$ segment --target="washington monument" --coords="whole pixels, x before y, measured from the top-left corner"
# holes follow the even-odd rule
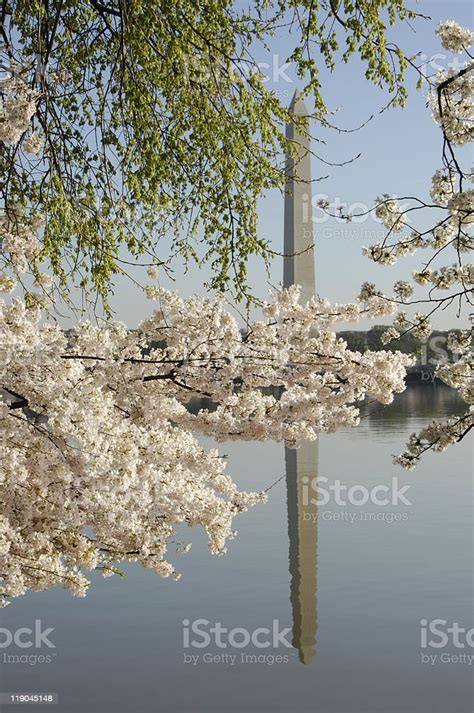
[[[314,240],[311,216],[311,190],[310,141],[307,135],[298,131],[295,125],[292,121],[286,128],[286,135],[288,147],[292,146],[294,152],[292,156],[288,148],[286,164],[286,174],[287,178],[285,190],[284,217],[284,251],[283,286],[288,287],[294,284],[299,284],[302,288],[301,299],[303,303],[315,294]],[[308,123],[308,112],[303,100],[295,93],[289,108],[296,117],[306,117],[306,127]]]
[[[318,475],[318,442],[305,442],[297,449],[285,448],[289,545],[290,597],[293,620],[293,645],[298,651],[300,661],[308,665],[314,657],[317,623],[317,506],[312,500],[314,492],[309,486],[310,480]],[[315,273],[313,239],[311,215],[311,175],[309,138],[298,131],[292,121],[286,128],[287,145],[293,145],[297,151],[287,155],[287,177],[284,210],[284,251],[283,286],[287,287],[298,283],[302,288],[300,300],[304,303],[315,294]],[[307,117],[308,113],[303,100],[295,93],[289,108],[295,116]]]

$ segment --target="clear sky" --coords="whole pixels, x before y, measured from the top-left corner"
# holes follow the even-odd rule
[[[441,147],[440,133],[426,105],[426,86],[422,92],[415,89],[416,75],[410,70],[408,76],[409,99],[406,108],[379,112],[388,96],[366,81],[362,64],[354,59],[348,65],[340,64],[333,73],[322,71],[322,82],[328,107],[337,111],[334,121],[344,129],[355,128],[374,115],[366,127],[354,133],[340,133],[312,125],[312,135],[326,142],[316,149],[325,160],[340,162],[360,153],[362,157],[347,166],[332,168],[313,158],[312,166],[313,179],[329,174],[327,179],[313,184],[313,192],[347,204],[361,203],[371,206],[375,197],[383,193],[427,197],[431,176],[440,165]],[[362,247],[383,238],[383,226],[372,220],[357,225],[328,220],[315,223],[316,259],[316,281],[319,294],[339,302],[352,301],[363,281],[374,281],[387,293],[396,280],[409,277],[411,270],[420,267],[420,253],[413,258],[403,258],[393,267],[376,266],[362,255]],[[465,26],[472,26],[472,8],[470,0],[423,0],[413,4],[417,11],[430,16],[431,20],[417,20],[411,27],[399,26],[392,31],[392,36],[408,55],[422,52],[438,66],[445,66],[454,59],[444,51],[434,31],[440,20],[453,19]],[[121,279],[117,282],[112,303],[117,317],[133,328],[154,307],[130,282]],[[282,250],[283,232],[283,197],[276,191],[262,199],[259,210],[259,228],[262,235],[270,239],[275,250]],[[181,294],[203,293],[208,270],[192,267],[186,272],[175,262],[174,283],[165,278],[161,285],[178,289]],[[269,78],[268,84],[288,104],[299,85],[291,66],[272,77],[272,69],[261,68]],[[255,55],[262,62],[282,68],[295,40],[281,35],[267,52],[259,48]],[[249,266],[250,280],[253,291],[259,297],[268,297],[270,287],[262,261],[252,257]],[[436,328],[467,326],[467,313],[458,321],[453,309],[440,315],[433,321]],[[282,258],[275,258],[271,267],[271,284],[279,285],[282,275]],[[366,328],[373,323],[360,323],[359,328]],[[321,216],[316,208],[315,217]]]

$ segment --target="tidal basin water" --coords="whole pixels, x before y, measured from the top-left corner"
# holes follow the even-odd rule
[[[276,444],[231,443],[218,446],[228,457],[228,469],[241,489],[262,490],[283,476],[270,491],[268,502],[235,519],[238,535],[223,558],[209,555],[203,533],[192,530],[181,533],[193,546],[190,553],[173,558],[183,575],[179,582],[168,581],[132,565],[125,569],[126,576],[104,579],[95,574],[88,597],[78,600],[59,589],[25,596],[0,612],[0,627],[13,631],[21,627],[55,629],[31,648],[5,647],[6,636],[0,637],[0,692],[58,693],[60,703],[42,708],[67,713],[130,713],[134,711],[176,713],[471,713],[473,709],[474,635],[460,631],[473,629],[473,521],[472,446],[467,438],[455,448],[438,455],[430,455],[410,474],[391,463],[391,454],[401,450],[409,434],[435,418],[462,411],[462,403],[445,387],[420,384],[409,387],[390,407],[367,406],[360,427],[321,437],[318,447],[295,454]],[[31,705],[1,706],[1,710],[31,710]],[[311,487],[315,476],[320,477],[318,493]],[[457,633],[447,632],[457,622]]]

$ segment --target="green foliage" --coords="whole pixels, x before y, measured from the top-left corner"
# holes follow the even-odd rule
[[[319,75],[322,65],[331,68],[357,54],[366,64],[365,78],[390,92],[392,104],[405,103],[403,53],[386,42],[386,26],[415,16],[405,8],[404,0],[332,0],[323,3],[306,0],[256,0],[244,11],[229,0],[174,0],[168,3],[145,0],[18,0],[3,4],[4,41],[9,60],[30,63],[23,74],[40,93],[36,121],[46,140],[41,160],[31,161],[19,147],[3,149],[0,157],[1,195],[6,209],[21,202],[29,212],[43,212],[47,217],[43,254],[66,288],[71,274],[80,287],[98,292],[105,301],[112,277],[123,269],[120,249],[125,246],[132,255],[160,265],[178,254],[186,260],[209,261],[213,268],[212,289],[234,288],[238,297],[247,294],[247,262],[251,255],[269,256],[268,244],[257,236],[257,200],[266,190],[285,185],[282,158],[285,148],[284,124],[290,116],[275,94],[267,89],[252,53],[257,43],[265,43],[287,22],[295,47],[288,60],[295,63],[307,95],[314,97],[315,117],[324,124],[325,107]]]

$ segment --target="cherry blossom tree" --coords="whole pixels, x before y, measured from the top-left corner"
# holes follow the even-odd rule
[[[363,283],[359,298],[363,302],[376,296],[397,307],[397,313],[393,323],[384,336],[385,345],[411,330],[417,337],[428,339],[432,331],[431,318],[437,311],[453,307],[458,315],[473,308],[474,265],[467,263],[464,256],[473,249],[472,226],[474,222],[474,190],[469,187],[473,177],[470,169],[462,167],[469,157],[462,149],[472,139],[474,114],[472,99],[474,84],[474,61],[469,51],[474,37],[471,31],[450,20],[438,25],[437,32],[445,51],[465,54],[465,63],[456,62],[427,79],[430,88],[429,102],[434,120],[439,127],[442,139],[441,166],[431,178],[430,200],[411,196],[398,197],[385,194],[377,199],[374,207],[365,213],[357,213],[358,217],[374,212],[376,217],[386,228],[385,239],[364,249],[365,254],[373,261],[381,265],[394,265],[400,258],[420,252],[423,256],[419,269],[414,271],[407,280],[398,280],[394,285],[392,295],[385,295],[372,283]],[[434,422],[417,434],[412,434],[405,452],[395,457],[395,461],[407,469],[414,468],[423,454],[429,450],[440,451],[463,439],[473,426],[472,413],[474,398],[473,362],[470,331],[457,331],[449,335],[448,348],[459,355],[456,362],[439,366],[436,373],[439,378],[457,391],[468,407],[465,413],[442,422]],[[424,70],[411,59],[411,66],[425,79]],[[426,288],[426,293],[420,296],[414,293],[421,286]],[[425,227],[415,228],[412,224],[414,217]],[[348,220],[355,216],[345,215]]]
[[[400,209],[400,204],[385,196],[377,205],[376,212],[388,229],[384,244],[370,247],[370,257],[377,262],[390,263],[405,254],[413,254],[417,249],[428,251],[429,255],[418,270],[412,273],[412,281],[419,285],[426,285],[427,295],[420,300],[412,300],[413,286],[410,281],[400,281],[394,285],[394,299],[400,304],[420,304],[422,309],[409,319],[405,310],[399,312],[385,339],[386,343],[400,334],[409,330],[426,337],[431,333],[430,319],[433,314],[452,305],[456,307],[458,314],[473,308],[474,265],[466,263],[465,256],[474,246],[472,227],[474,220],[474,190],[468,186],[473,177],[469,169],[463,168],[463,156],[458,148],[472,140],[474,125],[473,91],[474,87],[474,62],[469,50],[474,38],[472,31],[451,20],[438,25],[437,33],[445,50],[455,53],[464,53],[467,59],[461,68],[453,67],[440,71],[430,81],[430,103],[434,120],[440,128],[442,136],[442,167],[431,177],[431,203],[416,199],[407,210]],[[463,439],[473,427],[474,386],[473,372],[474,362],[471,347],[471,331],[449,334],[448,347],[459,355],[457,361],[440,366],[436,373],[441,380],[456,389],[469,408],[460,416],[453,416],[442,422],[434,422],[418,433],[412,434],[405,452],[394,458],[396,462],[411,470],[427,450],[443,451],[450,445]],[[415,214],[419,212],[434,214],[427,229],[413,229],[410,234],[392,239],[394,234],[403,233],[408,224],[408,213]]]
[[[281,291],[244,334],[221,303],[199,298],[182,300],[177,294],[150,287],[149,291],[160,306],[135,332],[114,321],[99,327],[86,322],[68,336],[57,325],[43,324],[39,305],[28,306],[19,298],[0,306],[1,380],[5,397],[0,407],[0,494],[3,505],[0,517],[0,595],[3,603],[30,590],[42,590],[61,583],[75,595],[84,596],[89,583],[83,570],[100,568],[105,576],[115,573],[119,562],[136,561],[165,577],[176,572],[165,554],[170,543],[185,551],[176,530],[182,525],[203,527],[212,553],[224,553],[227,540],[233,537],[233,517],[264,498],[264,494],[240,492],[227,474],[216,450],[204,451],[193,434],[205,434],[219,440],[282,440],[291,446],[345,426],[358,425],[360,402],[367,397],[385,404],[404,388],[405,368],[411,358],[396,352],[353,352],[329,329],[338,321],[356,320],[367,312],[355,304],[330,306],[326,301],[314,298],[306,305],[299,304],[299,287]],[[374,296],[369,307],[374,316],[387,313],[387,304]],[[191,412],[188,406],[190,398],[208,399]]]

